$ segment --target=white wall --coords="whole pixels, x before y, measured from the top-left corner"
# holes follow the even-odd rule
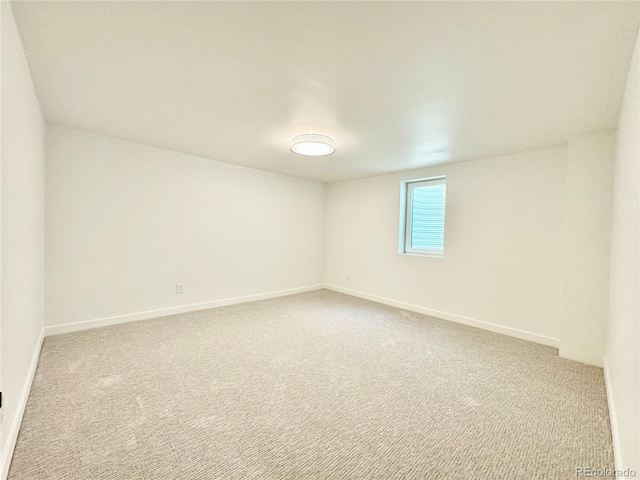
[[[615,153],[615,132],[598,132],[569,139],[568,146],[567,178],[565,196],[563,249],[562,324],[560,335],[560,356],[602,367],[605,351],[609,296],[609,267],[613,186],[613,172]]]
[[[47,326],[73,323],[323,284],[324,184],[219,162],[72,129],[47,124],[46,143],[46,280],[45,309]],[[175,295],[175,283],[185,283],[185,294]]]
[[[1,196],[0,313],[1,389],[3,393],[3,419],[0,428],[0,444],[2,448],[2,463],[0,467],[0,479],[5,475],[13,448],[33,371],[31,367],[39,349],[43,325],[44,195],[44,124],[9,3],[4,0],[1,4],[1,51],[2,61],[1,90],[1,141],[0,184]]]
[[[639,437],[640,383],[639,358],[640,316],[640,254],[639,250],[640,232],[639,222],[640,216],[640,121],[639,74],[640,40],[639,36],[630,69],[618,125],[611,247],[610,294],[608,333],[605,367],[608,375],[608,384],[616,453],[616,463],[619,468],[633,468],[640,473],[640,444]]]
[[[327,186],[325,268],[325,282],[331,285],[424,308],[425,312],[472,324],[476,321],[492,323],[491,329],[556,346],[560,331],[562,268],[562,235],[567,149],[560,147],[536,151],[332,184]],[[398,255],[399,188],[402,180],[447,174],[447,193],[444,258]]]

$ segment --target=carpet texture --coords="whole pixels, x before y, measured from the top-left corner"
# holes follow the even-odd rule
[[[46,338],[9,474],[10,480],[69,479],[421,479],[575,479],[575,467],[614,468],[602,369],[559,358],[555,349],[324,290],[302,294]]]

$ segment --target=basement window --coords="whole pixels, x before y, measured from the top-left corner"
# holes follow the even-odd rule
[[[444,232],[446,188],[446,176],[435,177],[411,180],[401,182],[399,253],[439,257],[444,257]]]

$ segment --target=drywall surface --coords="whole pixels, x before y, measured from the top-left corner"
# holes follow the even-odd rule
[[[514,335],[556,345],[560,332],[562,270],[562,235],[567,148],[554,148],[332,184],[327,185],[325,268],[325,280],[327,284],[428,309],[448,317],[489,323],[512,330]],[[444,259],[398,254],[400,181],[440,175],[447,175],[447,190]]]
[[[453,161],[486,157],[558,145],[575,133],[615,128],[627,70],[640,19],[638,2],[495,2],[417,1],[349,2],[125,1],[82,2],[16,1],[15,10],[46,117],[54,122],[192,154],[322,181],[344,180]],[[294,135],[319,129],[337,140],[337,153],[331,157],[292,161],[286,145]]]
[[[52,326],[159,310],[171,308],[321,284],[323,274],[324,184],[233,165],[54,125],[47,124],[46,137],[47,168],[46,189],[46,325]],[[176,294],[177,283],[184,284],[184,294]]]
[[[615,152],[615,132],[598,132],[569,139],[565,201],[563,253],[562,326],[560,337],[560,355],[567,358],[602,367],[605,353],[609,295],[609,268],[613,187],[613,175]]]
[[[617,468],[634,468],[640,474],[640,444],[639,437],[640,383],[639,359],[640,317],[640,254],[639,250],[640,232],[639,224],[640,214],[640,126],[639,37],[629,72],[624,99],[618,125],[614,183],[613,214],[611,244],[610,293],[608,332],[606,358],[610,383],[609,388],[617,425],[613,426]]]
[[[1,162],[0,166],[1,186],[1,252],[0,329],[1,381],[3,418],[0,430],[3,463],[0,477],[5,474],[22,413],[30,381],[32,359],[36,356],[43,327],[44,197],[44,124],[9,2],[2,1],[1,6],[1,55],[2,59],[1,124]]]

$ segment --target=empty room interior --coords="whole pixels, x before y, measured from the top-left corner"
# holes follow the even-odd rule
[[[640,476],[640,241],[639,2],[379,2],[1,1],[0,326],[0,480],[257,479],[509,479],[631,478]]]

